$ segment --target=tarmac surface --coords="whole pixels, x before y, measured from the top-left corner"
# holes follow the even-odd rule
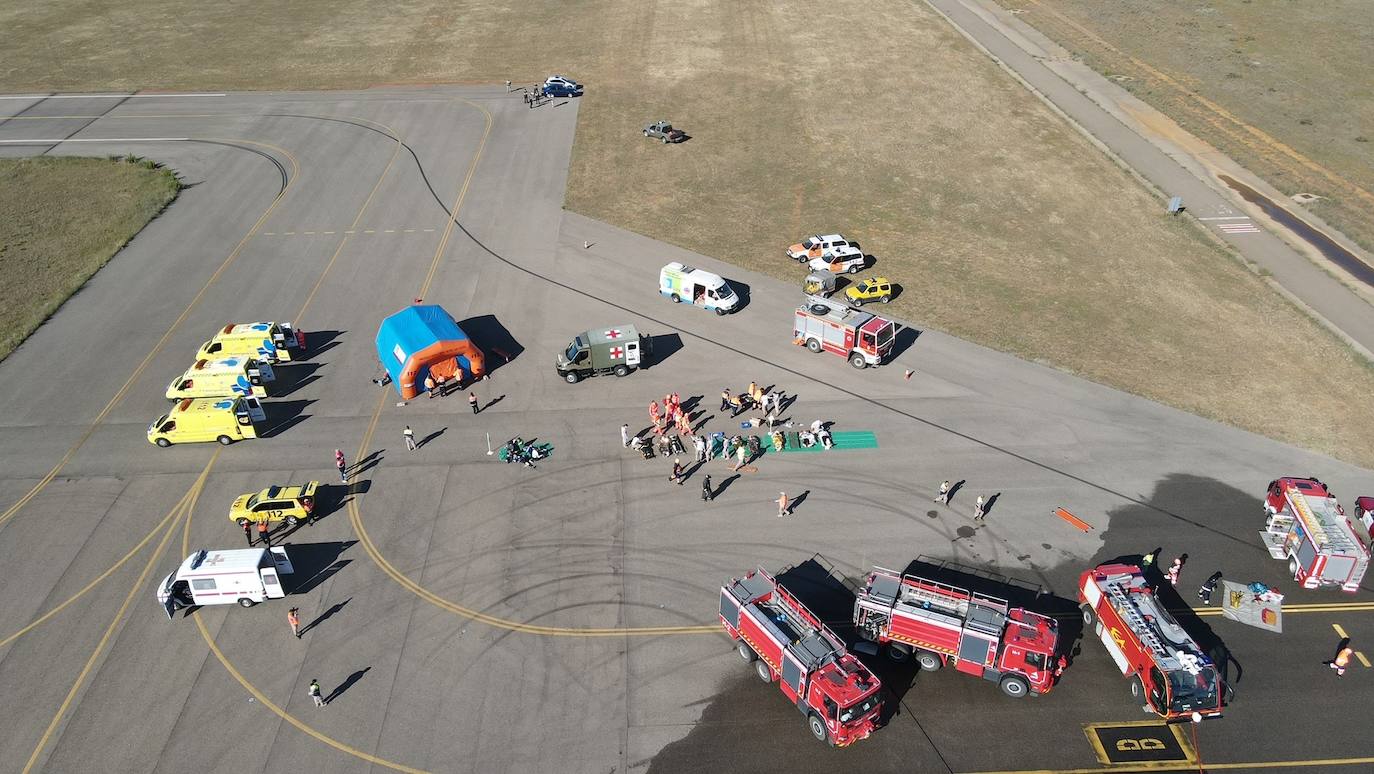
[[[578,102],[564,99],[531,110],[500,86],[388,89],[360,92],[5,99],[0,148],[5,155],[138,153],[174,167],[191,187],[0,367],[0,689],[10,711],[0,733],[3,770],[588,772],[1104,770],[1084,727],[1147,720],[1099,642],[1084,638],[1059,687],[1045,697],[1009,700],[992,684],[953,672],[919,673],[867,656],[887,689],[888,725],[848,749],[830,750],[811,739],[801,716],[739,661],[717,621],[719,585],[756,567],[791,570],[800,595],[847,637],[846,587],[874,565],[903,569],[919,557],[999,573],[1044,592],[1033,604],[1060,614],[1064,640],[1077,638],[1076,576],[1101,560],[1163,547],[1163,563],[1187,551],[1180,606],[1210,572],[1275,584],[1291,602],[1282,636],[1245,627],[1204,611],[1179,615],[1195,631],[1225,642],[1235,696],[1224,717],[1179,735],[1209,768],[1351,770],[1374,765],[1367,730],[1371,595],[1299,590],[1260,544],[1262,491],[1276,475],[1318,475],[1348,504],[1374,486],[1368,472],[911,325],[899,337],[896,363],[866,371],[792,345],[788,328],[798,289],[561,210]],[[292,320],[310,336],[306,360],[280,366],[263,439],[160,449],[146,442],[146,425],[168,408],[162,392],[218,326],[252,320]],[[795,397],[784,416],[877,433],[878,449],[764,456],[745,474],[711,461],[679,487],[667,481],[670,460],[645,461],[620,446],[620,423],[644,430],[649,400],[677,390],[710,430],[735,431],[738,420],[716,410],[722,386],[737,391],[753,379]],[[159,582],[196,548],[239,548],[243,533],[225,515],[238,493],[313,479],[330,484],[318,523],[283,536],[295,566],[288,599],[165,615],[154,595]],[[377,323],[418,298],[445,306],[499,366],[473,389],[486,408],[474,417],[462,393],[398,406],[395,391],[375,386]],[[553,355],[581,330],[629,323],[655,336],[655,363],[632,375],[565,384],[553,370]],[[659,267],[673,259],[721,273],[745,293],[747,305],[728,318],[673,304],[655,293]],[[553,443],[554,455],[533,470],[499,463],[486,450],[516,435]],[[1343,630],[1362,654],[1342,680],[1324,666]],[[966,481],[947,508],[930,501],[944,478]],[[984,524],[970,519],[976,495],[999,495]],[[1062,505],[1094,527],[1084,534],[1052,515]],[[348,487],[336,485],[335,447],[352,465]],[[305,686],[318,677],[330,704],[313,708]],[[719,493],[709,505],[699,501],[700,477],[709,473]],[[775,517],[780,489],[799,503],[790,517]],[[305,636],[292,638],[285,618],[298,605]],[[400,435],[407,424],[424,443],[409,453]]]

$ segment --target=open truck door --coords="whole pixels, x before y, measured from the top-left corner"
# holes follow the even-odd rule
[[[626,343],[626,347],[625,364],[632,368],[640,367],[641,361],[641,342],[637,340],[633,340]]]

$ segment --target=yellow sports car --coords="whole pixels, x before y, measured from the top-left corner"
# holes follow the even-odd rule
[[[229,518],[240,526],[265,521],[269,523],[283,521],[293,526],[302,520],[308,520],[315,507],[316,501],[315,497],[319,482],[312,481],[302,486],[271,486],[257,493],[244,494],[235,499],[231,507]]]
[[[845,296],[852,303],[856,305],[862,305],[866,302],[876,300],[884,304],[890,302],[892,295],[892,285],[886,277],[870,277],[844,290]]]

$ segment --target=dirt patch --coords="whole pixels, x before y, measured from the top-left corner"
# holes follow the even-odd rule
[[[0,159],[0,261],[0,360],[9,354],[176,196],[180,186],[172,172],[143,162],[89,158],[41,158],[33,159]]]
[[[1309,209],[1369,249],[1374,248],[1374,166],[1370,164],[1374,103],[1369,99],[1368,58],[1374,47],[1374,17],[1367,0],[1327,0],[1317,3],[1222,0],[1176,3],[1133,0],[1105,3],[1094,0],[996,0],[1005,7],[1021,10],[1021,18],[1081,57],[1097,71],[1115,79],[1136,96],[1165,113],[1285,193],[1310,192],[1323,198],[1301,202]]]
[[[799,284],[803,271],[782,256],[782,248],[809,233],[839,231],[860,240],[881,273],[904,287],[888,310],[898,316],[1210,417],[1374,467],[1374,438],[1361,430],[1374,424],[1374,372],[1337,341],[1153,198],[923,5],[895,0],[747,3],[701,0],[662,4],[618,0],[512,5],[472,0],[441,4],[430,0],[206,4],[164,0],[131,5],[102,0],[55,0],[40,7],[0,0],[0,24],[10,30],[11,54],[0,66],[4,89],[159,89],[322,88],[425,81],[530,82],[556,71],[586,82],[568,188],[570,209]],[[693,139],[668,147],[639,136],[644,122],[669,119]],[[1336,196],[1311,182],[1300,189]]]

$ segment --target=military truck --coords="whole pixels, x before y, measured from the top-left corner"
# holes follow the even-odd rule
[[[633,324],[594,329],[579,334],[556,358],[556,369],[559,375],[571,385],[586,377],[611,373],[623,378],[637,368],[647,367],[647,361],[652,352],[651,339],[638,333]]]

